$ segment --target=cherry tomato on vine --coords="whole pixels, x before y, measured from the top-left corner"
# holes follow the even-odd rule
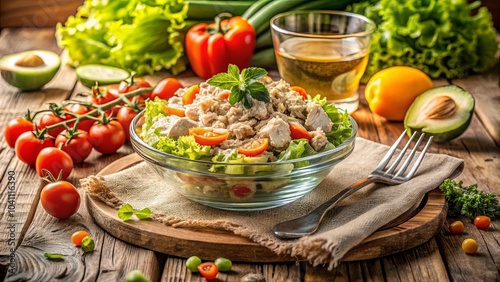
[[[90,140],[93,146],[96,150],[102,154],[111,154],[116,152],[125,142],[125,132],[123,128],[119,122],[115,120],[111,120],[111,121],[104,123],[97,122],[90,128],[89,133]]]
[[[130,107],[125,106],[121,108],[120,108],[117,114],[117,120],[121,125],[125,133],[126,139],[130,139],[130,132],[129,128],[133,118],[137,115],[138,112],[134,109]]]
[[[79,230],[79,231],[74,232],[71,237],[71,240],[75,246],[81,246],[82,241],[85,237],[89,236],[89,233],[87,231],[83,230]]]
[[[303,100],[305,100],[307,99],[307,93],[305,89],[299,86],[292,86],[291,89],[299,93]]]
[[[491,221],[490,217],[486,216],[476,216],[474,220],[474,224],[477,228],[485,230],[490,226],[491,222]]]
[[[87,96],[86,101],[88,103],[90,103],[96,105],[102,105],[112,101],[116,99],[118,95],[114,95],[110,92],[104,87],[97,87],[93,86],[91,95]],[[116,115],[117,109],[114,107],[107,110],[106,111],[106,115],[111,116],[112,116]]]
[[[197,266],[198,270],[203,277],[207,279],[213,279],[217,276],[218,272],[218,269],[216,265],[212,262],[206,262]]]
[[[116,90],[117,90],[118,94],[124,94],[142,88],[150,88],[151,86],[149,83],[142,78],[133,78],[133,82],[131,83],[127,81],[122,81],[118,86]],[[151,97],[151,92],[145,92],[147,93],[143,93],[140,95],[143,99],[147,99]],[[116,93],[115,89],[111,89],[112,93]]]
[[[89,109],[88,109],[84,106],[80,104],[71,104],[64,107],[65,111],[72,113],[76,115],[83,115],[89,112]],[[81,120],[78,124],[78,129],[80,129],[87,132],[94,123],[95,121],[91,119],[83,119],[85,120]],[[68,125],[70,128],[74,126],[74,123],[69,123]],[[70,117],[73,118],[75,117]]]
[[[45,148],[54,146],[54,139],[47,137],[37,137],[32,131],[22,133],[16,141],[15,146],[15,151],[18,158],[26,164],[31,165],[35,164],[37,157],[41,150]]]
[[[89,156],[91,152],[93,147],[87,132],[79,129],[75,132],[65,130],[59,134],[55,140],[55,146],[57,147],[61,146],[61,150],[67,153],[71,158],[75,164],[83,161]]]
[[[70,156],[65,152],[58,148],[54,147],[49,147],[41,150],[36,159],[36,170],[39,176],[43,177],[47,177],[46,172],[48,171],[52,175],[56,177],[60,176],[60,180],[66,180],[70,174],[73,168],[73,162]]]
[[[47,185],[43,187],[40,195],[40,199],[42,206],[46,212],[55,217],[61,219],[67,218],[77,212],[80,205],[80,195],[77,190],[70,182],[59,180],[52,179],[53,182],[48,183]]]
[[[290,123],[289,125],[291,138],[295,140],[296,139],[300,139],[304,138],[308,140],[311,140],[311,136],[310,135],[307,131],[302,125],[295,123]]]
[[[40,118],[38,125],[37,125],[39,129],[43,129],[49,126],[62,122],[66,120],[71,117],[69,117],[65,115],[62,115],[58,116],[51,112],[47,112],[49,113],[44,113]],[[55,138],[58,134],[64,130],[64,126],[60,126],[49,130],[47,132],[49,135]]]
[[[449,229],[450,233],[455,234],[461,234],[464,230],[464,226],[463,222],[459,221],[454,221],[456,222],[451,223],[449,227]]]
[[[4,136],[5,139],[8,145],[12,148],[16,147],[15,146],[16,141],[18,138],[22,133],[32,131],[34,128],[33,122],[25,118],[17,118],[8,122],[5,127],[3,132]]]
[[[162,80],[154,87],[154,88],[151,94],[150,99],[154,101],[156,97],[161,98],[159,99],[167,100],[172,97],[173,97],[176,91],[182,87],[181,83],[176,79],[174,78],[166,78]]]
[[[238,148],[238,153],[251,157],[259,155],[266,151],[268,147],[269,143],[269,142],[268,138],[262,138],[260,139],[251,141],[246,143]]]
[[[214,131],[203,128],[190,128],[189,131],[189,135],[192,135],[197,143],[201,145],[210,146],[217,145],[221,143],[226,140],[229,136],[230,132],[226,130],[223,132]]]

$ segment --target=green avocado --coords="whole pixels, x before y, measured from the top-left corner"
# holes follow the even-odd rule
[[[29,91],[41,89],[46,84],[54,77],[60,67],[61,61],[59,55],[51,51],[43,50],[32,50],[23,52],[7,55],[0,58],[0,71],[5,81],[23,91]]]
[[[449,85],[431,89],[423,93],[416,98],[408,110],[404,120],[404,125],[410,135],[415,131],[425,133],[434,136],[434,141],[439,143],[451,140],[461,135],[468,127],[473,115],[475,104],[474,97],[467,91],[455,85]]]

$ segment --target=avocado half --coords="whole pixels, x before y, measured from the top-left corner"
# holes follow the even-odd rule
[[[473,115],[475,104],[474,97],[467,91],[455,85],[445,86],[434,88],[423,93],[416,98],[408,110],[404,120],[404,125],[410,135],[415,131],[425,133],[434,136],[434,142],[445,142],[453,139],[461,135],[468,127]]]
[[[43,50],[32,50],[23,52],[11,54],[0,58],[0,71],[5,81],[23,91],[29,91],[41,89],[46,84],[55,76],[61,64],[61,61],[59,55],[51,51]]]

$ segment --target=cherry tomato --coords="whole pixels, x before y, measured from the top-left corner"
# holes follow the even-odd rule
[[[90,128],[89,133],[90,140],[93,146],[96,150],[102,154],[111,154],[116,152],[125,142],[125,132],[123,128],[119,122],[115,120],[112,120],[105,124],[102,124],[97,122]]]
[[[26,132],[22,133],[16,141],[15,147],[15,151],[18,158],[25,163],[29,165],[35,164],[37,157],[41,150],[45,148],[54,146],[54,141],[52,138],[48,138],[40,139],[36,137],[34,133],[30,131],[31,132]]]
[[[150,88],[151,86],[149,83],[142,78],[133,78],[133,82],[131,85],[130,83],[126,81],[122,81],[118,86],[118,93],[121,94],[127,93],[142,88]],[[140,95],[143,99],[149,99],[152,93],[151,92],[147,92]]]
[[[40,195],[40,199],[42,206],[46,212],[55,217],[61,219],[67,218],[76,213],[80,205],[80,195],[74,186],[70,182],[64,181],[56,181],[47,184],[42,190]]]
[[[491,222],[491,221],[490,217],[486,216],[476,216],[474,220],[474,224],[477,228],[485,230],[490,226]]]
[[[42,115],[37,126],[38,126],[39,129],[43,129],[49,126],[65,121],[68,117],[64,115],[60,116],[56,116],[53,112],[49,112]],[[48,134],[56,139],[57,135],[65,129],[63,126],[61,126],[48,130]]]
[[[218,269],[216,265],[212,262],[206,262],[199,265],[197,266],[198,270],[203,277],[207,279],[213,279],[217,276],[218,272]]]
[[[311,140],[311,136],[303,126],[297,123],[290,123],[289,125],[291,138],[295,140],[296,139],[300,139],[304,138],[308,140]]]
[[[116,99],[118,95],[114,95],[110,92],[104,87],[93,87],[92,90],[92,94],[88,96],[87,95],[86,102],[96,105],[102,105],[110,102]],[[111,116],[112,116],[116,115],[117,109],[116,107],[113,107],[107,110],[106,111],[106,115]]]
[[[269,140],[266,138],[261,138],[263,139],[253,140],[243,145],[238,148],[238,153],[251,157],[259,155],[266,151],[266,148],[267,150],[269,144]]]
[[[218,96],[219,99],[222,100],[226,100],[228,99],[230,95],[230,91],[226,90],[221,92],[220,93]]]
[[[216,145],[221,143],[226,140],[229,136],[229,131],[225,131],[222,133],[216,132],[208,129],[202,128],[190,128],[189,131],[189,135],[192,135],[195,139],[196,142],[201,145],[210,146]]]
[[[125,106],[121,108],[120,108],[117,114],[117,120],[121,125],[124,131],[127,140],[130,139],[130,125],[132,121],[133,118],[137,115],[137,111],[129,107]]]
[[[71,240],[75,246],[81,246],[82,241],[85,237],[89,236],[88,232],[84,230],[79,230],[72,234],[71,239]]]
[[[461,234],[464,230],[464,226],[463,222],[459,221],[454,221],[456,222],[451,223],[449,227],[449,229],[450,233],[455,234]]]
[[[3,131],[4,137],[8,145],[12,148],[16,147],[15,146],[16,141],[21,134],[25,132],[32,131],[34,128],[33,122],[30,121],[25,118],[17,118],[8,122],[6,126]]]
[[[243,199],[248,198],[253,195],[254,192],[255,191],[250,188],[246,186],[240,185],[236,185],[232,187],[231,187],[229,191],[231,195],[235,198],[239,199]]]
[[[91,152],[93,147],[87,132],[82,130],[78,129],[74,135],[69,132],[65,130],[59,134],[55,140],[55,147],[63,146],[60,148],[69,155],[75,164],[83,161],[89,156]]]
[[[174,78],[165,78],[158,83],[153,90],[151,94],[150,99],[154,101],[156,97],[161,98],[159,99],[167,100],[172,97],[173,97],[176,91],[182,87],[181,83],[176,79]]]
[[[55,177],[61,176],[60,180],[66,180],[70,174],[73,168],[73,162],[70,156],[65,152],[58,148],[54,147],[49,147],[41,150],[36,159],[36,170],[39,176],[43,177],[47,177],[46,172],[47,171]]]
[[[472,254],[476,253],[478,249],[478,245],[476,241],[475,240],[471,238],[466,238],[462,243],[462,249],[468,254]]]
[[[195,84],[197,85],[193,85],[186,90],[182,97],[182,101],[183,105],[185,105],[192,104],[197,95],[200,91],[199,85]]]
[[[71,104],[65,107],[65,111],[78,115],[83,115],[90,111],[85,106],[78,104]],[[84,119],[86,120],[81,120],[78,124],[78,129],[80,129],[87,132],[94,123],[94,120],[90,119]],[[69,123],[68,126],[73,128],[74,124],[75,123]],[[70,117],[73,118],[75,117]]]
[[[292,86],[291,89],[297,92],[301,96],[303,100],[306,100],[307,98],[307,93],[305,89],[299,86]]]
[[[185,110],[181,108],[172,107],[165,105],[163,105],[163,110],[169,115],[173,115],[181,117],[184,117],[185,115]]]

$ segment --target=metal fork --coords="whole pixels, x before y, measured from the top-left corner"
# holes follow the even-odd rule
[[[393,164],[386,168],[393,156],[397,148],[406,134],[406,129],[392,146],[372,173],[365,178],[358,181],[341,191],[333,197],[304,216],[275,225],[273,229],[274,235],[279,238],[297,238],[314,233],[319,227],[324,215],[338,203],[368,184],[376,182],[392,185],[400,184],[409,180],[413,177],[423,159],[428,148],[432,142],[433,136],[430,137],[420,154],[408,173],[404,175],[424,137],[424,133],[421,134],[413,148],[399,170],[395,174],[394,172],[403,158],[413,139],[417,136],[417,132],[414,133],[398,155]]]

